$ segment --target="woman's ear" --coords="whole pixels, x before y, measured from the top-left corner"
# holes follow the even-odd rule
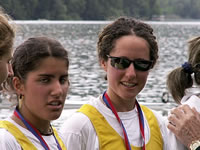
[[[22,81],[17,77],[13,77],[13,86],[17,93],[20,94],[24,95],[24,85]]]
[[[107,61],[103,59],[101,59],[100,62],[101,67],[105,70],[104,71],[108,72],[107,71]]]

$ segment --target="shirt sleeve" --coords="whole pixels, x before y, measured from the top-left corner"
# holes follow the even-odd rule
[[[172,132],[167,128],[167,124],[168,122],[167,117],[164,117],[160,114],[155,111],[153,111],[158,121],[161,132],[163,138],[164,144],[164,149],[162,150],[187,150],[187,148],[180,142],[178,140]]]
[[[0,129],[0,150],[20,150],[22,149],[20,145],[18,143],[13,135],[5,129]]]
[[[171,146],[171,149],[182,150],[188,150],[187,147],[184,146],[176,137],[169,129],[167,129],[168,133],[167,132],[168,136],[167,134],[168,138],[169,143],[170,141],[170,145],[168,146]]]
[[[68,150],[90,150],[95,150],[100,148],[95,148],[98,147],[98,141],[95,130],[88,117],[81,113],[76,113],[71,116],[71,117],[67,119],[61,127],[60,131],[64,140],[64,144],[66,145],[67,149]]]

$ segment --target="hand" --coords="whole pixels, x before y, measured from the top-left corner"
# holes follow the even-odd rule
[[[169,130],[171,130],[182,143],[190,149],[189,147],[192,142],[192,141],[199,140],[200,140],[200,113],[197,112],[195,108],[192,108],[192,109],[187,105],[180,105],[180,106],[172,110],[170,115],[168,118],[169,121],[168,126]]]

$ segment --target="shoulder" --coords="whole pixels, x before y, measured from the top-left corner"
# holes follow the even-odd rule
[[[60,131],[60,132],[65,133],[70,133],[79,134],[79,133],[85,126],[86,128],[89,123],[90,125],[90,121],[88,117],[82,113],[80,112],[75,112],[73,115],[66,119],[63,125],[61,126]]]
[[[67,118],[62,126],[61,125],[60,132],[65,135],[63,136],[73,135],[79,137],[86,137],[90,135],[92,136],[95,132],[94,128],[91,121],[90,120],[87,115],[86,115],[81,112],[76,112],[71,115],[71,116]],[[98,110],[98,108],[97,108],[100,102],[99,103],[99,98],[91,98],[88,102],[89,105],[92,106]]]
[[[64,123],[61,127],[60,130],[62,133],[66,135],[67,134],[72,134],[77,136],[81,136],[86,134],[87,136],[91,130],[93,131],[94,129],[92,124],[89,118],[84,113],[76,111],[77,112],[74,112],[71,116],[66,119]],[[95,107],[96,103],[96,98],[92,98],[87,104],[91,105]]]
[[[92,145],[90,144],[94,144],[96,139],[96,133],[94,128],[90,120],[87,116],[80,112],[75,112],[73,115],[66,119],[66,120],[62,126],[61,127],[59,131],[61,133],[64,140],[64,144],[68,147],[66,148],[70,150],[76,149],[78,150],[83,149],[87,149],[85,148]]]
[[[14,150],[12,149],[19,150],[17,149],[21,150],[21,147],[18,143],[13,135],[5,129],[1,128],[0,129],[0,149],[5,150]]]
[[[73,113],[70,117],[66,118],[66,120],[65,120],[63,125],[61,126],[60,130],[63,134],[64,131],[65,133],[68,132],[68,133],[70,132],[77,133],[77,134],[82,130],[88,126],[88,128],[92,125],[90,119],[84,114],[80,112],[77,111]],[[91,98],[88,102],[87,104],[91,105],[95,107],[96,107],[97,99],[99,98]]]
[[[146,106],[141,106],[144,108],[148,111],[152,112],[152,113],[156,118],[158,122],[159,126],[166,125],[167,118],[161,115],[159,112],[152,109]]]

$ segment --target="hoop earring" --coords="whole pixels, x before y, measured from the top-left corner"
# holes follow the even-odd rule
[[[22,105],[22,101],[24,100],[24,95],[20,94],[19,96],[18,107],[20,109]]]

